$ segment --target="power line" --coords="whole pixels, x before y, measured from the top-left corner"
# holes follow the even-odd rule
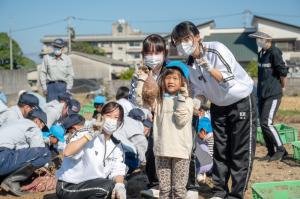
[[[67,20],[69,18],[64,18],[66,19],[62,19],[54,21],[47,23],[34,26],[23,28],[12,30],[12,32],[19,32],[29,30],[35,29],[51,25],[59,23]]]
[[[300,18],[300,15],[288,15],[282,14],[268,13],[261,13],[257,12],[259,13],[255,12],[254,14],[264,15],[269,16],[273,16],[284,17],[299,18]]]
[[[156,23],[173,22],[185,20],[189,20],[191,21],[198,20],[209,19],[218,18],[229,17],[233,16],[242,15],[243,13],[244,12],[240,12],[238,13],[234,13],[230,14],[220,15],[205,17],[201,17],[185,19],[171,19],[149,20],[128,20],[129,22],[134,23]],[[79,20],[80,21],[100,22],[108,22],[110,23],[116,21],[115,19],[98,19],[86,18],[76,17],[75,19]]]

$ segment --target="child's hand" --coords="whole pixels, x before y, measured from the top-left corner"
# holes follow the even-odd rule
[[[184,81],[184,85],[180,88],[180,94],[185,97],[188,97],[189,95],[187,85]]]
[[[202,129],[198,135],[198,137],[202,140],[204,140],[205,136],[206,138],[206,134],[205,130]]]

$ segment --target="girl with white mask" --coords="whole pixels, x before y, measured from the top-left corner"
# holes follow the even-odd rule
[[[223,44],[217,41],[207,42],[202,42],[201,35],[197,27],[192,22],[184,21],[175,26],[171,34],[171,39],[172,43],[177,49],[179,53],[187,57],[187,62],[190,72],[190,85],[193,96],[202,95],[211,102],[211,120],[214,132],[214,167],[212,173],[214,188],[213,187],[214,198],[244,198],[244,194],[246,190],[248,181],[250,177],[254,155],[256,134],[256,124],[255,99],[253,93],[253,81],[244,69],[237,61],[231,51]],[[228,176],[230,176],[234,182],[228,192]]]
[[[159,35],[155,34],[151,34],[144,39],[142,46],[142,50],[143,62],[141,67],[137,69],[131,81],[131,86],[128,99],[131,103],[140,107],[141,105],[141,94],[144,82],[148,77],[150,73],[156,81],[160,74],[162,69],[166,64],[166,57],[168,53],[166,48],[166,44],[164,38]]]
[[[101,113],[93,124],[91,128],[84,126],[85,121],[83,117],[77,114],[72,114],[64,121],[63,125],[69,135],[63,154],[64,158],[61,168],[58,170],[56,175],[58,179],[56,193],[59,198],[69,199],[80,198],[110,198],[126,199],[126,191],[124,183],[124,177],[126,173],[126,166],[123,159],[123,148],[120,141],[115,138],[112,134],[122,125],[124,116],[122,106],[115,102],[109,102],[103,106]]]

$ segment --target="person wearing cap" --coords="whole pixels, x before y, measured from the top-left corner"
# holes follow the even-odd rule
[[[123,107],[124,111],[124,116],[127,116],[130,111],[131,110],[136,106],[134,105],[128,100],[129,92],[129,88],[124,86],[120,86],[122,87],[119,87],[116,93],[116,99],[119,104]]]
[[[126,148],[125,153],[125,162],[129,169],[128,173],[130,173],[139,168],[143,169],[146,164],[146,157],[145,155],[147,150],[148,144],[148,142],[145,135],[145,128],[143,124],[143,120],[145,120],[145,115],[144,113],[141,109],[137,108],[133,108],[128,114],[128,116],[125,116],[124,120],[124,124],[119,130],[114,133],[114,136],[118,139],[125,145],[130,148]]]
[[[60,125],[53,125],[49,130],[49,132],[43,132],[43,138],[46,145],[50,148],[56,147],[57,148],[59,141],[62,145],[65,141],[65,137],[64,139],[65,131],[65,129]]]
[[[45,113],[39,108],[36,108],[28,113],[27,118],[21,119],[19,120],[4,126],[5,127],[0,128],[0,176],[7,176],[2,182],[0,186],[3,190],[9,191],[18,196],[23,194],[20,190],[19,182],[24,181],[30,177],[34,170],[43,166],[50,160],[50,150],[46,147],[42,137],[42,133],[41,130],[48,130],[47,123],[47,118]]]
[[[192,135],[193,102],[188,93],[187,87],[189,76],[189,69],[182,61],[170,61],[164,68],[158,83],[159,87],[159,93],[154,110],[153,132],[154,144],[154,150],[156,165],[156,170],[159,181],[160,198],[168,198],[173,195],[176,198],[185,198],[187,193],[186,187],[188,182],[189,175],[190,159],[192,151],[193,140]]]
[[[62,93],[68,92],[72,89],[73,85],[73,81],[74,75],[73,67],[69,56],[63,53],[65,43],[64,43],[63,39],[55,39],[52,44],[54,52],[50,54],[44,55],[41,67],[40,74],[40,80],[43,91],[46,96],[48,102],[57,99],[58,95]]]
[[[286,67],[282,57],[282,53],[279,48],[275,47],[272,43],[272,37],[266,33],[258,31],[249,35],[250,37],[255,38],[259,50],[258,55],[258,72],[257,95],[258,99],[259,119],[262,131],[268,152],[267,151],[267,155],[262,159],[270,161],[281,160],[288,154],[284,146],[277,130],[273,125],[273,121],[280,104],[283,93],[282,90],[285,86],[286,78],[288,71],[288,67]]]
[[[187,64],[190,70],[190,83],[193,96],[202,95],[206,97],[211,103],[211,119],[214,135],[214,164],[212,173],[214,198],[243,198],[250,178],[255,150],[256,136],[256,104],[253,92],[254,82],[240,64],[236,60],[231,51],[223,44],[219,42],[202,42],[198,28],[192,22],[186,21],[176,25],[171,34],[172,43],[180,54],[187,57]],[[230,175],[233,182],[231,188],[228,189],[228,181]]]
[[[79,112],[81,107],[79,101],[75,99],[71,99],[70,96],[71,95],[67,93],[63,93],[58,96],[58,100],[53,100],[45,104],[42,108],[46,113],[47,115],[48,121],[47,125],[50,127],[54,124],[60,124],[63,120],[65,118],[69,115],[74,113],[78,113]]]
[[[106,102],[106,97],[101,95],[97,96],[96,96],[93,101],[93,104],[95,108],[92,118],[93,117],[95,120],[97,116],[101,111],[103,106]]]
[[[38,98],[31,94],[29,94],[25,92],[21,95],[20,96],[17,105],[13,106],[9,108],[4,112],[0,116],[0,127],[4,126],[3,125],[12,123],[14,121],[19,120],[25,118],[28,114],[33,108],[38,107],[39,103],[39,102]]]
[[[115,102],[109,102],[102,107],[101,114],[90,129],[84,126],[85,120],[81,115],[76,114],[69,115],[64,121],[62,126],[67,130],[68,137],[66,141],[66,146],[63,152],[63,156],[64,156],[62,165],[56,174],[58,181],[57,183],[56,194],[59,199],[88,198],[110,198],[111,195],[113,198],[126,199],[126,191],[124,181],[125,170],[126,166],[123,162],[123,155],[121,143],[112,135],[123,123],[123,110],[121,106]]]

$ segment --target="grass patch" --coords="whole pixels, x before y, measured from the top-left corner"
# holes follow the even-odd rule
[[[300,118],[300,111],[296,110],[278,110],[278,111],[277,115],[280,116],[284,117],[289,116],[299,116]]]

